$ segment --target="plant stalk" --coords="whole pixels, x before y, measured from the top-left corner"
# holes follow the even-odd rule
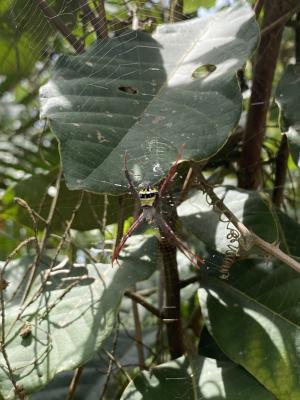
[[[265,33],[262,37],[257,53],[253,74],[253,84],[242,148],[241,157],[239,163],[240,170],[239,175],[239,187],[254,190],[260,186],[261,182],[261,151],[266,128],[267,112],[268,112],[273,80],[278,58],[283,30],[287,19],[282,19],[282,15],[287,13],[295,7],[297,1],[289,2],[283,0],[279,0],[275,2],[271,0],[265,0],[264,5],[264,17],[262,27]],[[276,22],[271,29],[268,28]]]

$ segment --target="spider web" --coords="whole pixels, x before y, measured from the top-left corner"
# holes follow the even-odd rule
[[[40,38],[39,31],[49,29],[44,25],[45,21],[37,25],[31,24],[30,18],[25,17],[29,15],[34,18],[38,15],[39,11],[33,1],[28,0],[23,2],[23,6],[17,9],[17,2],[11,2],[12,8],[11,13],[16,25],[16,31],[20,30],[28,32],[34,37],[36,42],[35,46],[27,45],[26,50],[30,55],[30,52],[35,53],[37,49],[45,54],[50,51],[52,59],[56,61],[57,55],[52,53],[49,49],[49,45],[45,43],[44,38]],[[116,35],[121,36],[126,44],[126,33],[122,25],[122,21],[128,20],[128,15],[131,14],[133,28],[136,28],[139,21],[138,15],[139,7],[143,12],[143,24],[148,25],[152,28],[156,25],[153,21],[153,14],[147,8],[147,3],[138,2],[133,5],[128,2],[121,6],[116,6],[113,1],[107,3],[106,8],[110,11],[114,18],[110,24],[110,28]],[[169,144],[161,142],[156,138],[144,145],[148,150],[147,157],[151,158],[152,164],[152,172],[157,178],[157,180],[161,180],[164,176],[160,161],[169,150]],[[61,3],[60,9],[56,12],[56,16],[63,17],[67,16],[79,18],[78,14],[81,9],[80,6],[73,8],[73,15],[70,15],[69,7],[75,2],[71,0],[67,0]],[[142,157],[137,161],[136,168],[132,173],[138,182],[143,180],[143,163],[147,162]],[[190,272],[184,262],[182,255],[178,254],[179,262],[183,267],[181,272],[184,279],[190,277]],[[91,29],[91,32],[85,34],[87,38],[95,39],[95,31]],[[142,74],[139,59],[135,60],[137,65],[136,74]],[[219,266],[220,262],[215,262],[210,257],[211,270],[215,266]],[[55,32],[52,39],[53,43],[60,37],[60,33]],[[94,4],[91,0],[85,3],[89,5],[91,10],[94,10]],[[48,1],[49,6],[54,6],[55,2]],[[174,161],[176,157],[176,149],[172,149],[174,156]],[[206,10],[202,9],[200,13],[204,14]],[[154,280],[152,282],[154,286],[158,282]],[[243,390],[238,394],[243,397]],[[41,129],[38,124],[35,129]],[[217,6],[221,8],[221,1]],[[36,204],[29,204],[34,208]],[[187,290],[187,299],[190,294]],[[127,214],[127,210],[125,205],[125,214]],[[137,166],[141,164],[141,169]],[[96,206],[96,202],[91,204]],[[193,245],[193,239],[190,244]],[[205,347],[202,352],[205,353]],[[168,8],[166,3],[165,9]]]

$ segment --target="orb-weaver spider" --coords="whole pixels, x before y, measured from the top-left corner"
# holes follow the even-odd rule
[[[204,260],[193,253],[185,243],[179,238],[177,236],[172,229],[164,219],[159,210],[160,201],[162,197],[171,183],[176,173],[178,163],[182,157],[182,154],[184,146],[181,146],[180,152],[179,152],[175,162],[170,168],[159,189],[149,183],[142,184],[139,190],[136,189],[131,179],[127,164],[127,152],[125,152],[124,161],[124,172],[129,184],[130,191],[141,207],[141,212],[128,231],[122,238],[117,246],[116,246],[112,256],[112,264],[117,260],[119,255],[127,240],[144,220],[149,223],[153,223],[158,227],[165,237],[171,244],[175,244],[178,249],[183,253],[194,266],[198,268],[199,264],[203,264]]]

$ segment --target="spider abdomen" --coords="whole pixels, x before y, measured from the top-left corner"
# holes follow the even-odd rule
[[[147,186],[143,188],[138,192],[141,205],[142,208],[146,208],[154,206],[155,201],[158,195],[158,191],[156,188],[149,185],[149,187],[147,184]]]

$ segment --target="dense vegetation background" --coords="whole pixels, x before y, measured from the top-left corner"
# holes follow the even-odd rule
[[[218,1],[212,0],[138,1],[108,0],[0,0],[0,178],[1,206],[0,229],[0,304],[1,310],[0,399],[154,399],[300,399],[300,331],[299,228],[300,92],[300,7],[297,0]],[[196,268],[179,252],[175,244],[161,235],[155,227],[145,224],[129,239],[116,265],[111,268],[111,256],[115,245],[131,225],[140,210],[128,190],[123,170],[124,153],[128,153],[129,168],[136,186],[145,180],[160,185],[184,144],[184,150],[177,174],[160,211],[179,237],[206,262]]]

